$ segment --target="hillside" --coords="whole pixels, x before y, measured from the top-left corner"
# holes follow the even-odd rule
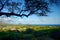
[[[6,24],[0,24],[0,40],[60,40],[60,26],[42,26],[30,25],[18,25]]]

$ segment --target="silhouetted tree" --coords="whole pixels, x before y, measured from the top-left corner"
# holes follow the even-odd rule
[[[33,14],[35,14],[39,16],[47,16],[47,13],[50,12],[49,5],[49,4],[53,4],[54,2],[54,4],[58,2],[55,0],[47,0],[49,1],[43,0],[23,0],[25,1],[24,5],[25,3],[24,7],[26,8],[22,9],[21,8],[22,3],[18,2],[14,2],[11,0],[0,0],[0,16],[3,15],[7,15],[5,16],[9,17],[13,15],[21,17],[24,16],[28,17],[29,16]],[[28,16],[27,14],[22,14],[20,13],[25,12],[28,11],[29,12]],[[7,13],[1,10],[5,9],[5,8],[9,11]],[[17,1],[18,1],[19,0],[17,0]]]

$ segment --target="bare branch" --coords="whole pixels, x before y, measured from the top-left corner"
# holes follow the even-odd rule
[[[4,5],[10,0],[6,0],[6,1],[3,5],[1,2],[2,6],[1,8],[0,11],[4,8]]]

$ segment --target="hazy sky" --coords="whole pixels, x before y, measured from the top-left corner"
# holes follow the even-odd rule
[[[47,15],[49,16],[44,17],[46,16],[40,16],[32,15],[27,18],[25,17],[21,18],[16,16],[7,17],[3,16],[0,16],[0,22],[6,23],[19,24],[19,23],[24,24],[60,24],[60,5],[56,6],[57,5],[53,5],[52,7],[51,5],[51,10],[52,12]],[[3,10],[6,11],[8,10]],[[60,4],[59,2],[58,4]],[[23,4],[23,1],[22,2]],[[27,13],[27,12],[26,11],[26,13]]]

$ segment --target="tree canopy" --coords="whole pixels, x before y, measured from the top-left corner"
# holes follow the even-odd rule
[[[21,2],[17,2],[10,0],[0,0],[0,16],[5,15],[8,17],[13,16],[13,15],[21,17],[24,16],[28,17],[29,16],[33,14],[35,14],[39,16],[47,16],[47,13],[51,11],[50,10],[49,5],[54,4],[58,3],[57,2],[57,0],[47,0],[49,1],[45,0],[24,0],[24,6],[23,7],[25,8],[22,8],[21,4],[22,6],[22,3]],[[22,12],[28,12],[28,14],[22,14]],[[3,11],[5,9],[9,12],[5,12]],[[17,0],[17,1],[18,1],[19,0]]]

